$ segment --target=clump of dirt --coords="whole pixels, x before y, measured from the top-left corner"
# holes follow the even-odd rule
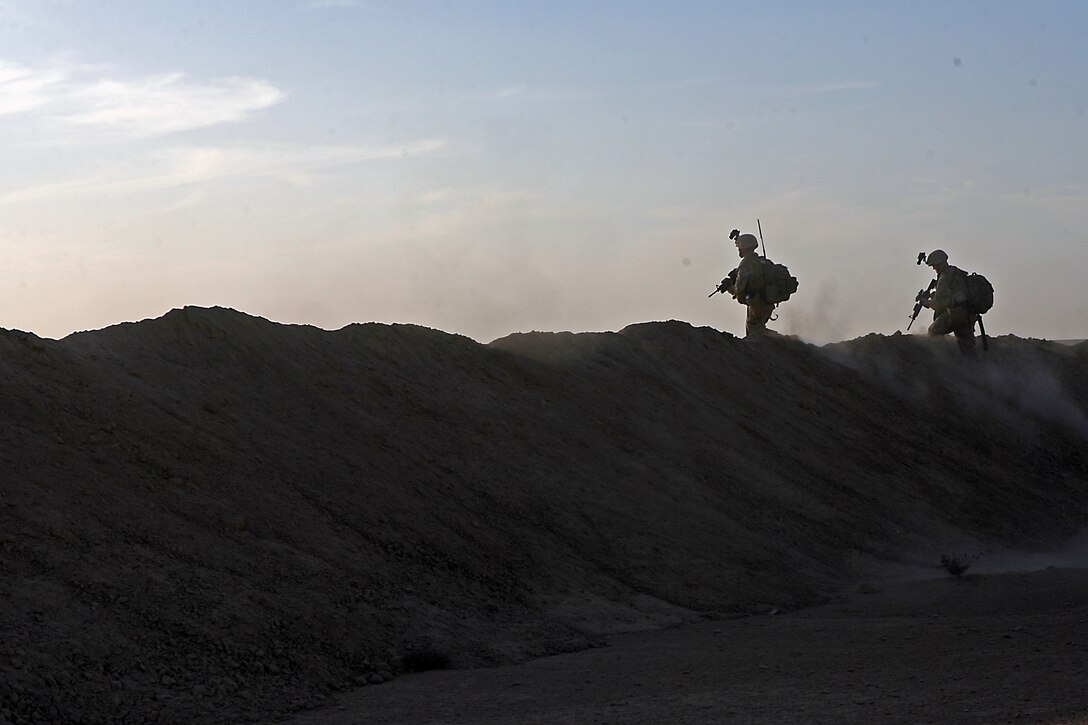
[[[981,555],[981,553],[976,553],[968,556],[960,555],[951,555],[942,553],[940,557],[940,562],[939,567],[954,577],[962,577],[971,566]]]

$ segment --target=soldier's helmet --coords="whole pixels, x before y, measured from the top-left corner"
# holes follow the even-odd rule
[[[942,250],[936,249],[929,254],[926,259],[926,264],[929,266],[934,267],[940,264],[947,263],[948,259],[948,255]]]
[[[749,249],[753,249],[757,248],[758,244],[757,238],[754,235],[750,234],[741,234],[736,239],[736,245],[739,250]]]

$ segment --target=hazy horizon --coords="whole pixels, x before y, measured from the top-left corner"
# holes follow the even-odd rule
[[[1088,296],[1081,274],[1088,268],[1088,58],[1082,50],[1088,7],[1075,2],[918,4],[903,7],[783,2],[744,7],[713,3],[622,3],[330,0],[216,3],[0,0],[1,249],[4,260],[0,325],[50,337],[153,317],[184,305],[227,306],[274,320],[332,329],[365,321],[415,323],[486,341],[522,330],[612,330],[641,321],[675,319],[740,333],[744,310],[729,298],[706,296],[737,261],[728,230],[754,231],[760,218],[770,258],[787,263],[801,285],[773,327],[818,343],[905,329],[915,294],[932,275],[913,261],[918,252],[943,247],[954,265],[986,274],[997,289],[987,332],[1050,339],[1087,338]]]

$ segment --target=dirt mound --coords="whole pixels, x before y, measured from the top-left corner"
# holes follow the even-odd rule
[[[0,422],[6,476],[0,494],[0,716],[16,721],[141,720],[224,722],[263,718],[317,703],[330,690],[389,678],[413,662],[496,663],[593,645],[601,634],[727,614],[804,606],[863,572],[921,551],[936,564],[939,542],[968,539],[1039,546],[1070,534],[1085,519],[1085,357],[1036,342],[999,338],[987,360],[971,365],[944,346],[911,336],[869,337],[822,349],[786,340],[745,340],[678,322],[633,325],[615,334],[529,333],[486,344],[415,326],[353,325],[334,332],[274,323],[229,310],[185,308],[156,319],[46,341],[20,332],[0,332]]]

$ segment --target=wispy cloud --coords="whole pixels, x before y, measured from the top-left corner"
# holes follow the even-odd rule
[[[204,184],[226,179],[275,177],[293,184],[311,172],[339,165],[417,156],[431,153],[445,146],[442,140],[423,140],[407,145],[375,147],[339,146],[286,146],[251,148],[221,147],[188,147],[171,149],[157,154],[142,165],[140,171],[126,169],[100,175],[23,188],[0,195],[0,203],[7,204],[87,196],[101,196],[136,193]]]
[[[536,88],[515,85],[464,95],[465,100],[499,100],[512,99],[540,103],[588,100],[601,97],[601,93],[597,91],[553,88]],[[708,86],[719,82],[714,78],[688,78],[647,85],[641,90],[649,94],[665,94]]]
[[[402,210],[401,217],[395,227],[385,231],[388,238],[413,239],[449,238],[465,233],[474,236],[483,228],[492,225],[543,219],[554,213],[538,195],[524,190],[485,185],[460,187],[441,187],[416,195]]]
[[[1025,188],[1021,191],[1004,196],[1004,201],[1009,207],[1021,206],[1049,214],[1051,218],[1058,219],[1064,224],[1074,225],[1082,227],[1088,222],[1088,185],[1080,183],[1055,185],[1037,189]]]
[[[197,190],[189,192],[158,210],[161,213],[167,213],[174,212],[194,207],[204,202],[208,196],[204,190]]]
[[[48,104],[59,86],[65,79],[65,74],[57,70],[36,71],[21,65],[11,63],[0,60],[0,115],[5,115],[30,111]]]
[[[100,80],[71,93],[67,100],[77,107],[73,112],[59,114],[59,118],[69,123],[114,131],[131,136],[144,137],[164,134],[243,120],[251,114],[276,104],[286,97],[284,93],[265,81],[235,77],[202,82],[192,82],[181,72],[133,81]]]
[[[845,81],[817,84],[809,84],[789,87],[786,89],[788,94],[798,96],[808,96],[842,92],[875,89],[880,87],[880,83],[876,81]]]
[[[345,7],[351,8],[356,7],[367,7],[371,5],[371,0],[307,0],[303,4],[304,9],[338,8]]]
[[[106,77],[103,68],[57,63],[44,67],[31,67],[0,60],[0,115],[33,114],[59,137],[77,128],[94,141],[150,137],[243,120],[282,101],[286,94],[265,80],[237,76],[197,81],[180,72],[133,78]]]
[[[508,98],[524,96],[526,91],[521,87],[515,86],[511,86],[474,94],[470,94],[465,98],[473,100],[499,100]]]
[[[521,86],[508,86],[500,88],[463,94],[456,98],[460,101],[500,101],[508,99],[514,99],[528,102],[539,103],[559,102],[590,99],[594,97],[593,93],[587,91],[537,88],[529,88]]]
[[[699,77],[674,80],[650,85],[647,90],[651,92],[662,92],[666,93],[676,91],[697,88],[702,88],[719,82],[717,78],[707,77]]]
[[[451,204],[488,210],[511,206],[539,200],[537,196],[522,190],[516,190],[486,186],[473,186],[469,187],[442,187],[422,193],[416,199],[419,203],[429,205]]]
[[[903,207],[918,209],[935,206],[947,206],[959,203],[966,199],[979,194],[981,185],[978,180],[970,178],[964,178],[954,175],[950,175],[945,178],[933,178],[915,177],[909,187],[910,194],[900,197],[899,202]]]

